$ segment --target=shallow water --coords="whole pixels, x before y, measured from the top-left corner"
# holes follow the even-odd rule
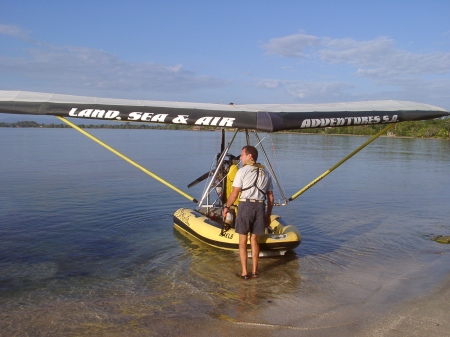
[[[319,334],[333,329],[334,335],[344,334],[385,313],[396,303],[425,293],[449,272],[449,247],[430,240],[433,235],[448,235],[450,231],[448,204],[449,196],[450,141],[381,138],[351,159],[287,206],[273,211],[300,228],[303,238],[302,244],[287,256],[279,258],[265,258],[260,261],[260,279],[245,282],[238,279],[239,259],[236,253],[213,249],[173,230],[173,212],[180,207],[194,207],[192,203],[73,130],[61,129],[0,129],[0,330],[3,335],[178,335],[182,336],[215,335],[227,336],[247,328],[247,334],[262,336],[291,336],[303,332]],[[140,130],[87,130],[113,147],[198,199],[204,187],[200,184],[189,191],[185,186],[209,169],[219,147],[220,132],[206,132]],[[273,134],[263,141],[288,198],[364,142],[366,137]],[[237,155],[244,143],[240,134],[232,152]]]

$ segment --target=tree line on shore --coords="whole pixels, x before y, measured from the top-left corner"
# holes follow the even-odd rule
[[[428,138],[441,138],[446,139],[450,138],[450,118],[444,118],[432,120],[411,122],[404,122],[396,124],[387,135],[401,137]],[[374,125],[350,126],[345,127],[290,130],[289,132],[298,132],[305,133],[326,134],[357,135],[374,135],[383,129],[385,125],[379,124]],[[119,123],[115,124],[78,124],[79,127],[84,128],[107,129],[142,129],[177,130],[193,130],[192,126],[168,124],[155,125],[127,123]],[[40,124],[34,121],[20,121],[11,123],[0,122],[0,127],[19,128],[70,128],[67,124]],[[210,127],[200,127],[201,130],[213,130],[216,128]],[[197,126],[194,130],[199,130]]]

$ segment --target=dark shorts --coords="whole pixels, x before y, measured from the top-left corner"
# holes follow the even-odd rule
[[[249,233],[259,235],[264,235],[265,229],[265,204],[245,201],[241,201],[239,204],[238,214],[236,219],[235,232],[241,234],[245,234],[245,235]]]

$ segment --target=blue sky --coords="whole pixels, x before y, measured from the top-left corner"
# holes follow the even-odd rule
[[[1,1],[0,8],[0,90],[21,90],[107,97],[222,103],[311,103],[384,99],[401,99],[436,105],[450,110],[450,1],[241,1],[83,1],[15,1]]]

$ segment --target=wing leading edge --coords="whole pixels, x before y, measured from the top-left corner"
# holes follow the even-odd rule
[[[49,115],[78,118],[135,122],[173,124],[199,126],[212,126],[229,128],[252,129],[268,132],[297,129],[350,126],[355,125],[381,124],[430,119],[446,116],[450,115],[445,109],[426,104],[403,101],[390,100],[320,104],[265,104],[229,105],[219,104],[161,101],[115,99],[17,91],[0,91],[0,113],[40,115]]]

